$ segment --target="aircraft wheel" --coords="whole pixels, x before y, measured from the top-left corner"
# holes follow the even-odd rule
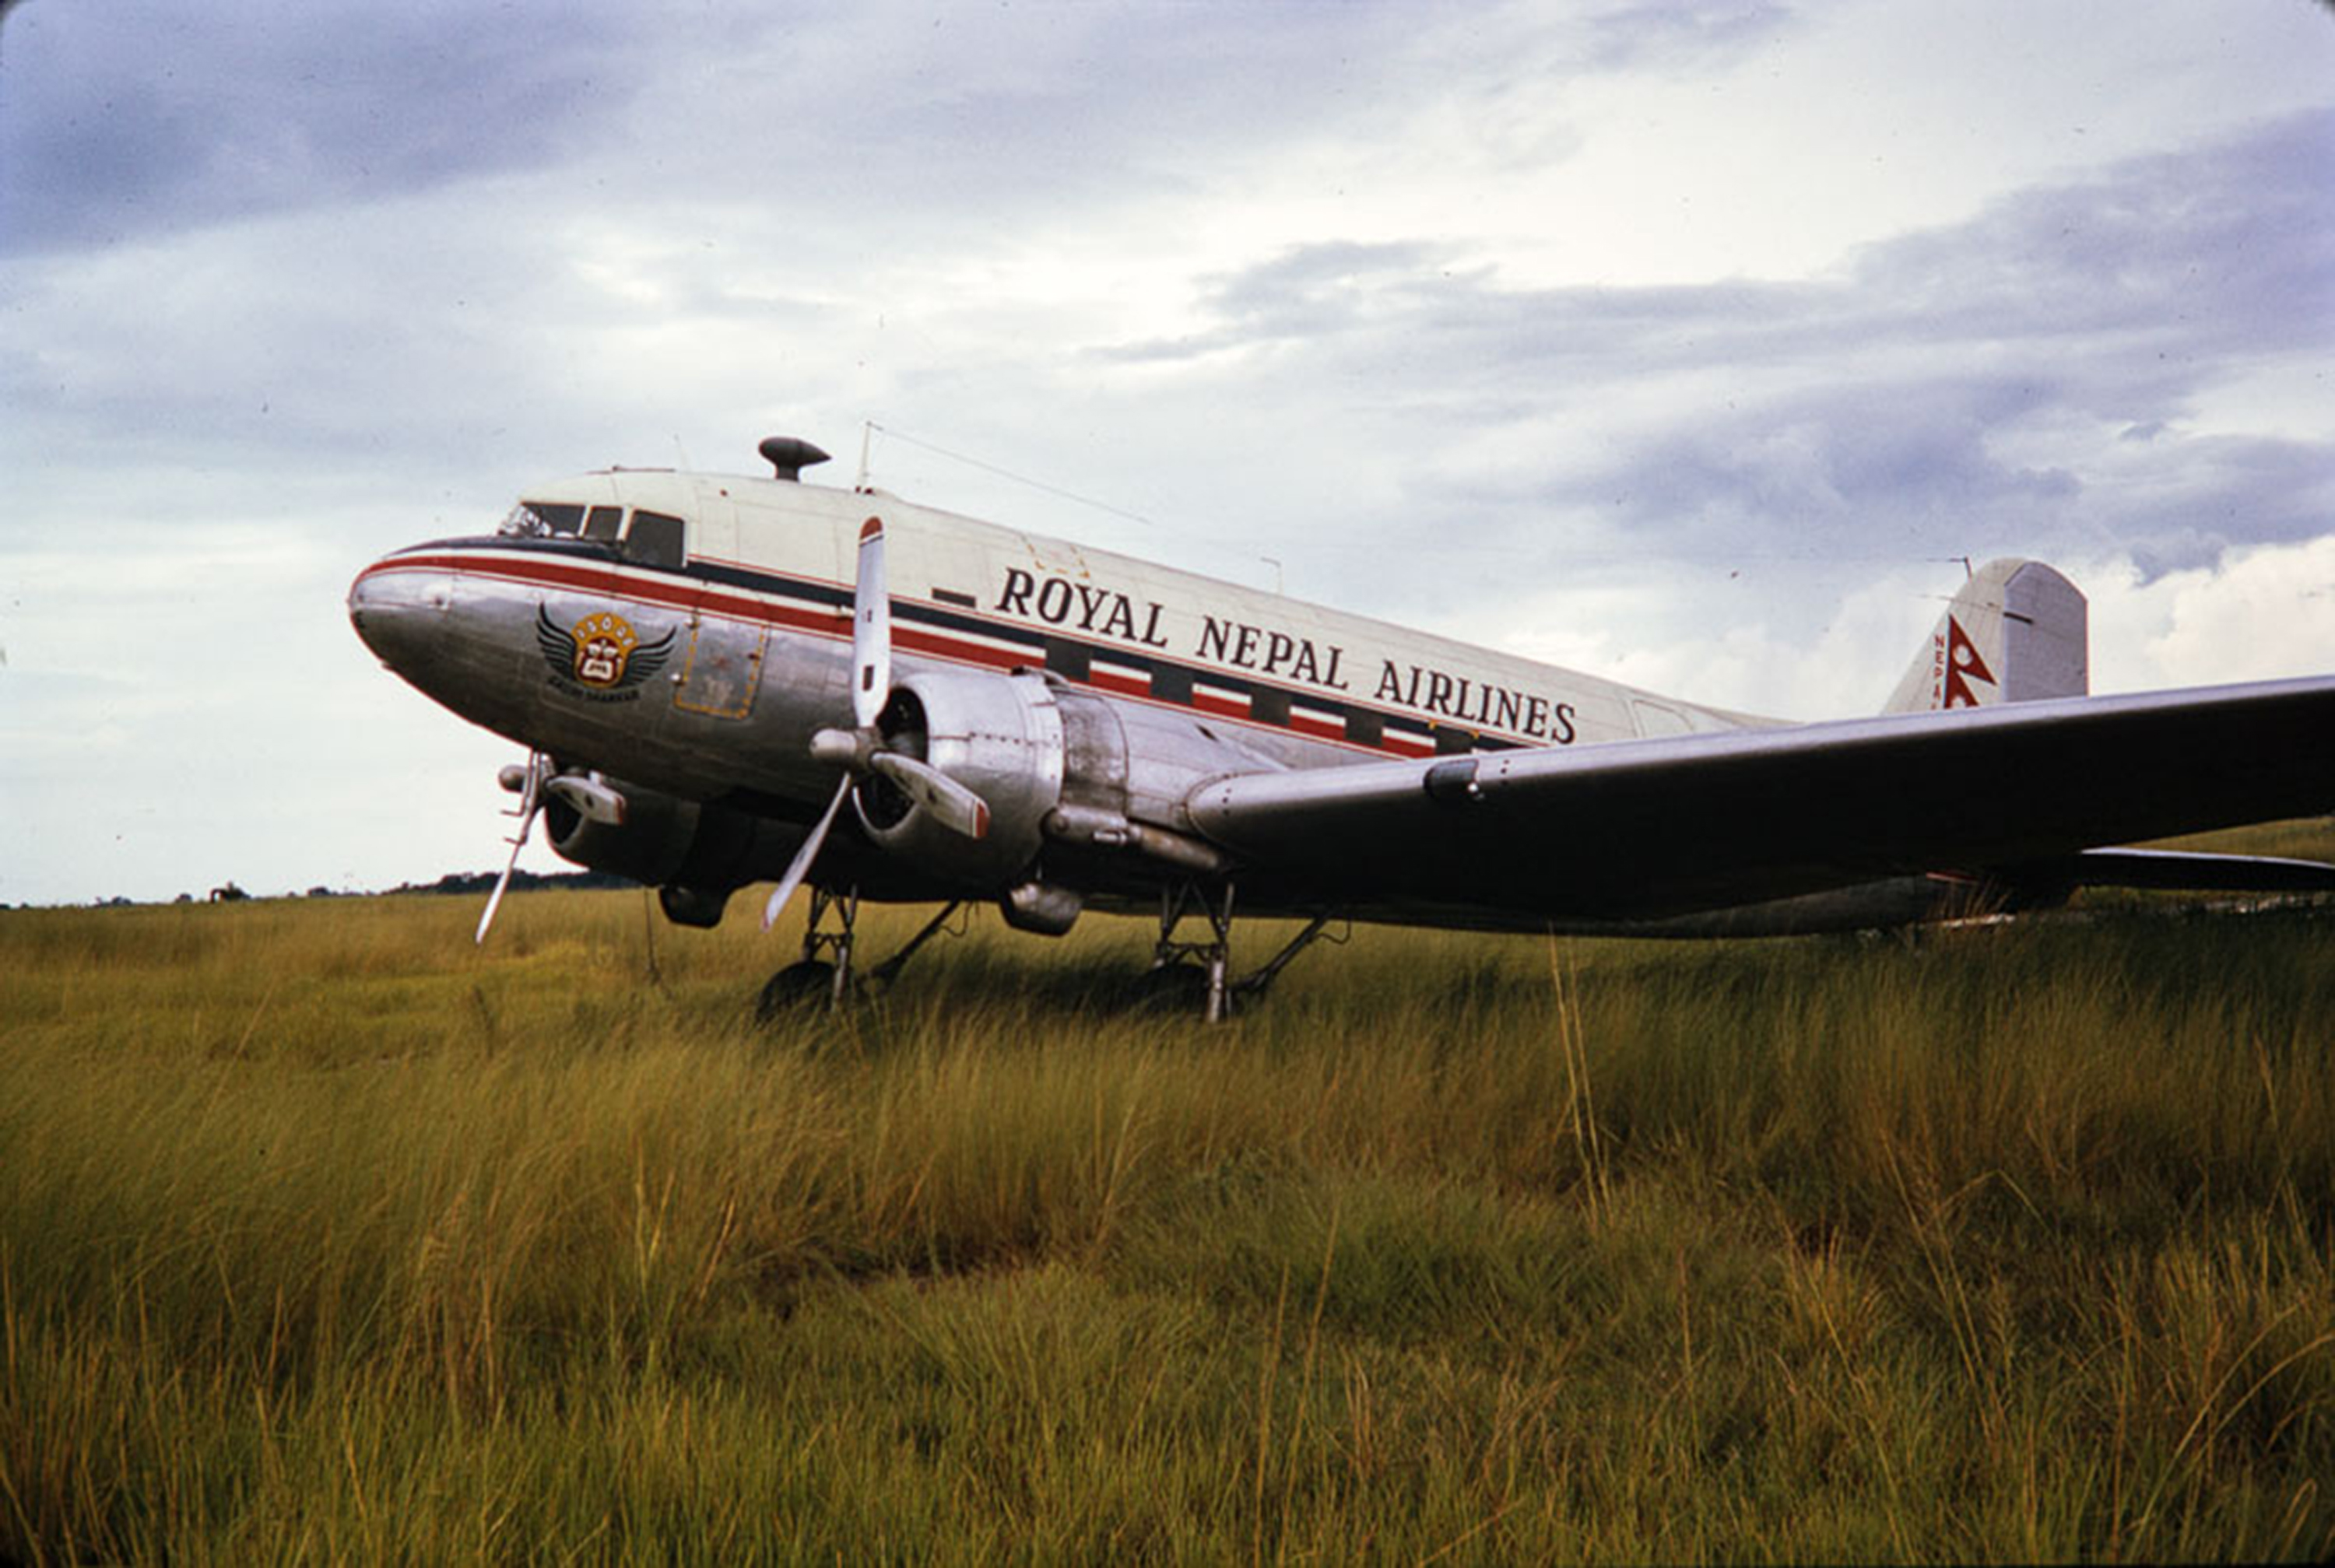
[[[834,965],[824,962],[806,960],[788,965],[774,973],[760,992],[755,1004],[755,1021],[764,1024],[831,999],[834,981]]]

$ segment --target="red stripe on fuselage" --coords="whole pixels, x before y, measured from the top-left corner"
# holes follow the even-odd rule
[[[1043,656],[1037,649],[1020,653],[951,636],[943,632],[904,625],[896,619],[893,625],[893,641],[896,646],[958,663],[972,663],[993,669],[1006,670],[1027,666]]]
[[[742,621],[778,624],[849,641],[851,612],[848,606],[801,606],[751,596],[691,580],[651,576],[637,576],[557,561],[521,561],[511,558],[454,554],[391,557],[363,574],[402,569],[444,570],[525,585],[604,594],[673,608],[727,615]]]
[[[1126,673],[1102,669],[1090,669],[1089,683],[1097,689],[1118,695],[1148,700],[1152,694],[1150,681],[1148,675],[1138,673]]]
[[[799,605],[665,574],[630,574],[564,561],[458,552],[389,557],[361,572],[360,578],[401,571],[448,571],[522,585],[599,594],[686,612],[693,611],[849,643],[853,614],[848,605],[825,606]],[[1154,696],[1148,682],[1103,670],[1080,684],[1119,698],[1183,712],[1200,711],[1275,733],[1296,733],[1308,740],[1374,757],[1414,758],[1433,750],[1433,740],[1390,731],[1378,747],[1346,740],[1342,724],[1294,712],[1286,727],[1255,720],[1247,695],[1207,690],[1204,678],[1187,704]],[[1001,671],[1042,664],[1043,653],[1032,643],[1016,652],[895,620],[892,640],[896,647],[955,663]],[[793,576],[791,580],[830,590],[841,585]],[[761,566],[750,568],[774,576],[787,576]]]

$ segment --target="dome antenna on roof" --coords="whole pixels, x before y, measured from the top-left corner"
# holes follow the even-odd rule
[[[829,460],[829,454],[811,442],[796,437],[774,436],[763,440],[758,446],[759,453],[773,466],[777,479],[799,482],[802,469]]]

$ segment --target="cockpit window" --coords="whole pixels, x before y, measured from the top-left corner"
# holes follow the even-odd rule
[[[566,537],[617,544],[627,558],[651,565],[682,566],[685,558],[685,523],[679,517],[646,510],[635,510],[626,528],[625,508],[524,500],[514,507],[497,530],[501,537],[522,538]]]
[[[512,537],[535,537],[575,535],[583,522],[585,508],[576,505],[522,500],[510,510],[498,528],[499,536]]]
[[[676,517],[642,509],[635,511],[625,542],[625,556],[642,564],[677,566],[683,565],[683,520]]]

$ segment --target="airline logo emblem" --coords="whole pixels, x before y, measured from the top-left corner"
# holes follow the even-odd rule
[[[537,629],[539,646],[553,673],[594,692],[625,691],[644,682],[663,666],[670,653],[673,633],[669,630],[655,642],[644,644],[626,618],[608,610],[590,613],[563,631],[539,605]]]
[[[1973,680],[1992,687],[1998,683],[1972,641],[1955,617],[1949,615],[1943,707],[1949,709],[1981,706],[1981,700],[1970,684]]]

